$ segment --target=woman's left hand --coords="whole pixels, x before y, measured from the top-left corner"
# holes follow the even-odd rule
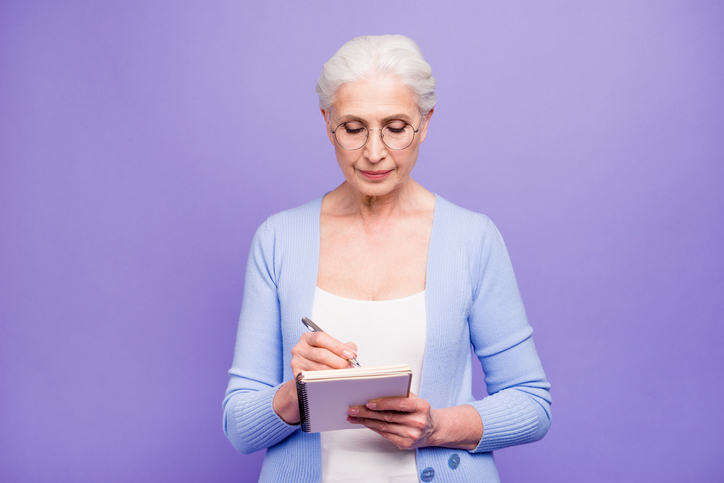
[[[434,437],[438,429],[438,418],[436,412],[425,399],[420,398],[411,393],[409,398],[382,398],[369,401],[366,406],[353,406],[348,409],[348,421],[357,424],[362,424],[394,443],[399,449],[415,449],[421,447],[435,445]]]
[[[361,424],[374,431],[395,444],[398,448],[410,450],[428,446],[439,446],[464,449],[472,451],[476,449],[482,437],[484,430],[480,416],[476,409],[466,404],[449,408],[433,409],[427,401],[411,393],[409,398],[382,398],[369,401],[366,406],[353,406],[348,409],[348,421],[354,424]]]

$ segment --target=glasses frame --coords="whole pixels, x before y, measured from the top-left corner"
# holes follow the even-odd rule
[[[378,129],[371,129],[360,121],[356,120],[341,122],[333,131],[330,127],[330,132],[334,135],[335,141],[341,148],[350,151],[355,151],[363,148],[369,140],[371,131],[378,131],[382,142],[388,149],[398,151],[406,149],[414,142],[415,136],[419,131],[426,116],[422,116],[418,128],[413,130],[413,136],[408,145],[402,148],[392,148],[385,142],[382,130],[386,127],[389,122],[382,128]],[[352,149],[344,147],[339,141],[336,135],[336,131],[347,122],[359,122],[364,126],[367,131],[365,142],[360,147]],[[405,121],[404,121],[406,125],[413,126]]]

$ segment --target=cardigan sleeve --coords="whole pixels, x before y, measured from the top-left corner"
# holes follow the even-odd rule
[[[229,372],[230,379],[223,405],[223,418],[224,432],[237,450],[247,454],[276,444],[298,429],[300,425],[289,425],[278,416],[272,406],[274,396],[283,382],[282,340],[279,303],[274,262],[274,235],[268,219],[257,231],[253,239],[246,270],[243,299],[232,366]]]
[[[475,452],[488,452],[509,446],[537,441],[545,435],[551,423],[551,410],[550,385],[547,381],[532,339],[532,329],[528,323],[509,257],[500,233],[486,216],[480,249],[469,323],[473,348],[482,365],[489,396],[472,404],[478,411],[484,426],[483,435]]]

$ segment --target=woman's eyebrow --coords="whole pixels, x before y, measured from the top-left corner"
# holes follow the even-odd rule
[[[410,116],[403,113],[399,113],[384,117],[380,123],[385,124],[394,120],[410,120]],[[349,114],[347,115],[343,115],[338,118],[338,122],[359,121],[366,125],[368,120],[355,115]]]
[[[382,123],[386,123],[390,121],[397,120],[410,120],[410,119],[409,115],[403,113],[399,113],[389,116],[385,117],[382,121]]]
[[[363,123],[366,121],[362,118],[354,115],[343,115],[337,118],[338,122],[358,121]]]

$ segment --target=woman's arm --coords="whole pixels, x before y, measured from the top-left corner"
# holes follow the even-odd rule
[[[299,413],[294,379],[284,382],[284,355],[280,305],[277,289],[279,267],[275,266],[274,223],[273,216],[258,229],[253,239],[246,272],[243,300],[229,384],[224,402],[224,431],[236,449],[243,453],[249,453],[269,447],[281,441],[299,428]],[[345,351],[353,351],[352,357],[356,357],[356,347],[353,343],[343,344],[325,333],[305,333],[292,349],[291,369],[293,374],[306,370],[330,369],[347,367],[350,356]]]
[[[246,270],[243,299],[235,347],[233,364],[229,372],[230,379],[223,405],[225,434],[237,450],[243,453],[249,453],[263,449],[277,443],[299,428],[282,420],[273,409],[273,400],[283,381],[283,348],[278,297],[273,257],[273,238],[268,220],[257,231],[253,239]]]
[[[509,256],[501,235],[493,223],[487,217],[483,217],[484,221],[479,251],[471,310],[468,318],[471,340],[474,351],[481,362],[489,397],[470,403],[478,411],[486,430],[475,452],[488,452],[514,445],[537,441],[545,435],[551,423],[549,384],[547,380],[532,339],[533,330],[528,322]]]

